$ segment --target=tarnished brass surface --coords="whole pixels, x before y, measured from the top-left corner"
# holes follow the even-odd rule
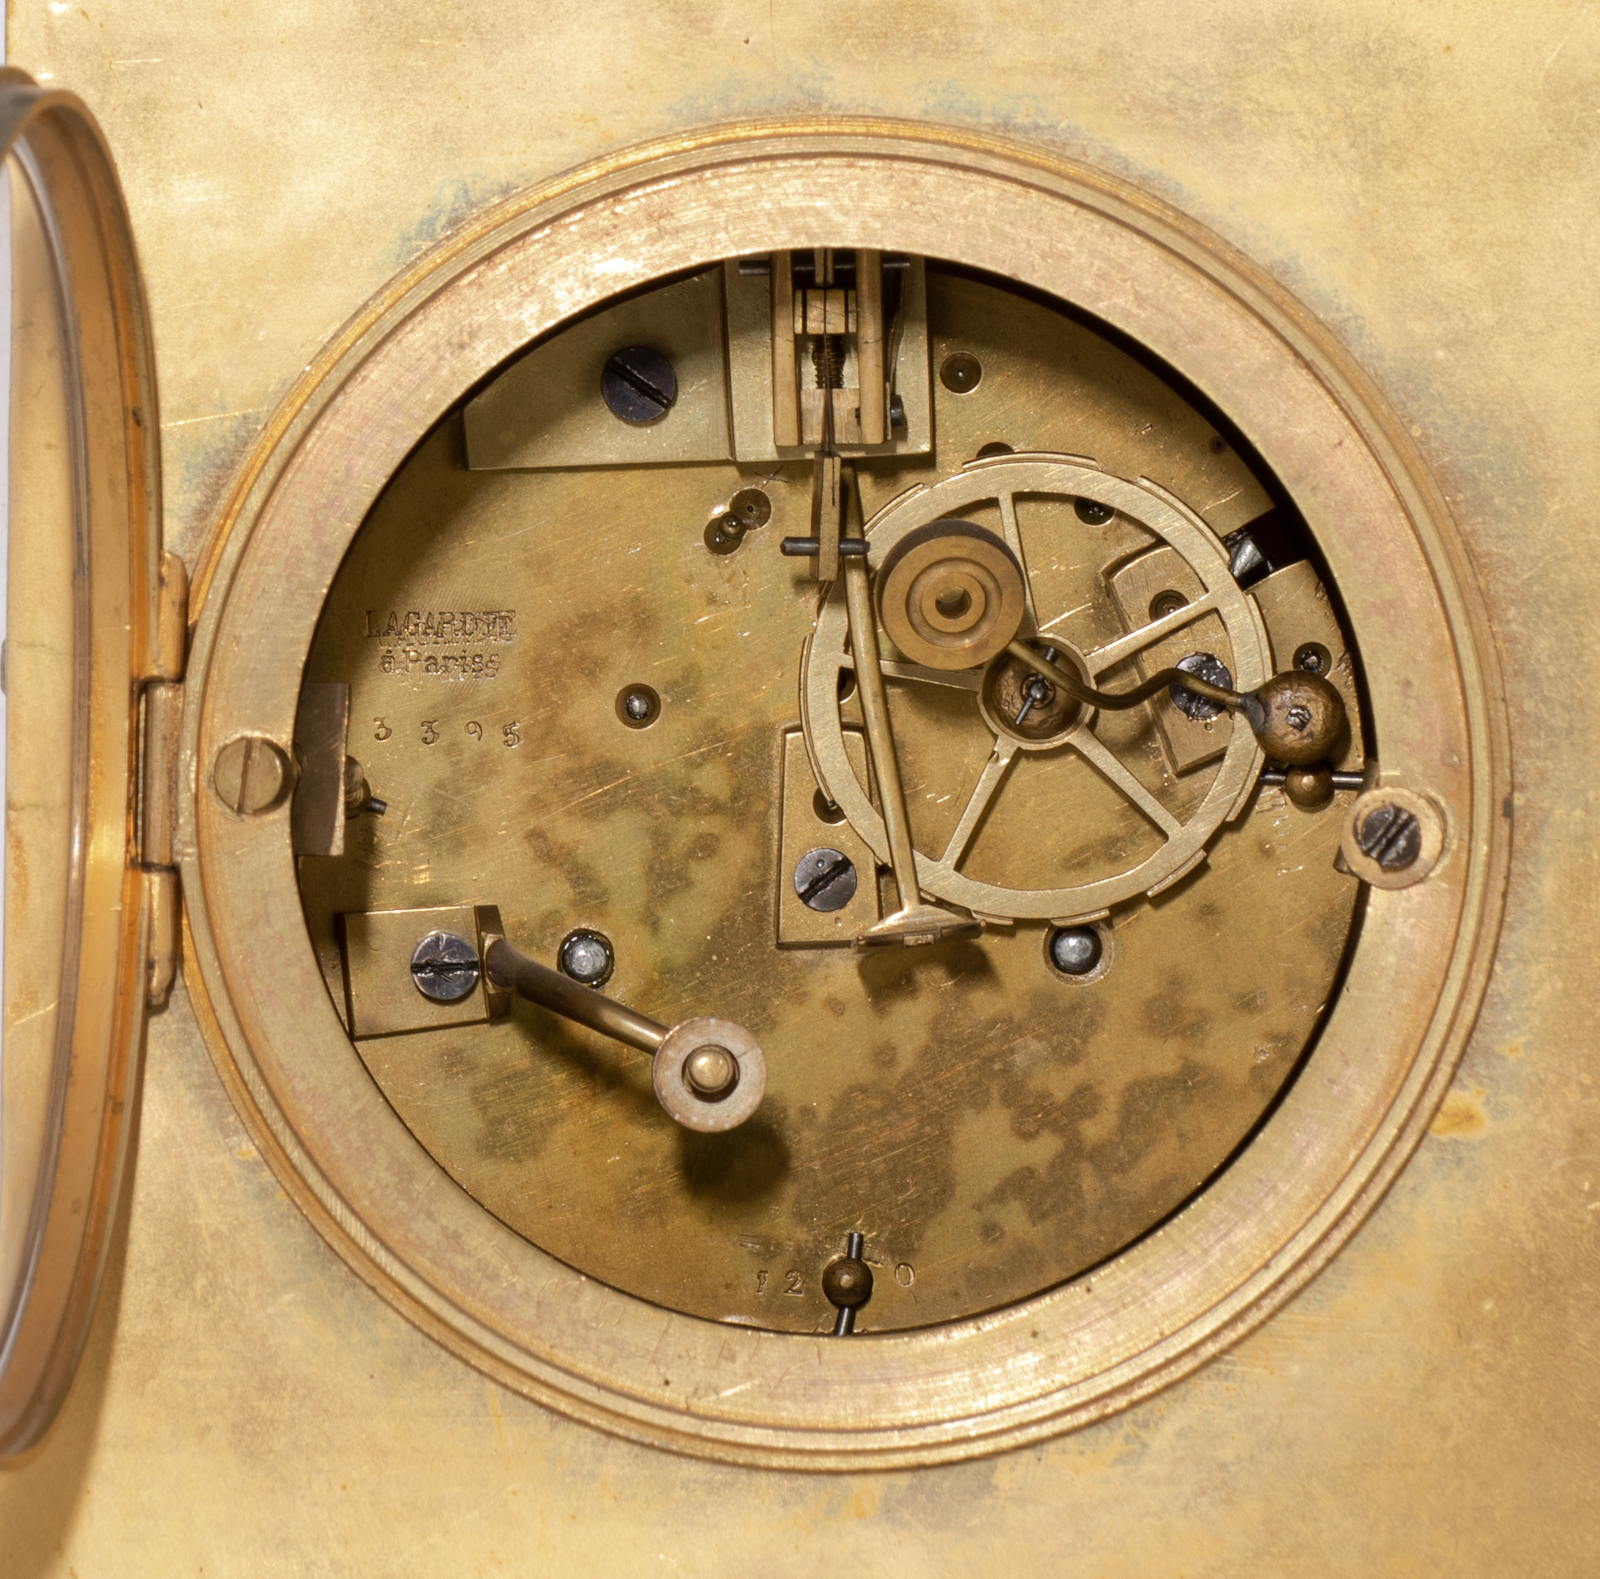
[[[962,121],[1116,168],[1211,224],[1285,280],[1366,362],[1447,489],[1504,644],[1519,758],[1515,877],[1497,981],[1437,1126],[1360,1236],[1275,1319],[1163,1397],[1038,1448],[956,1468],[892,1474],[764,1475],[671,1457],[566,1422],[459,1364],[352,1277],[286,1197],[224,1098],[181,990],[153,1031],[131,1218],[80,1384],[45,1449],[0,1479],[5,1567],[19,1575],[392,1571],[413,1576],[507,1569],[809,1573],[866,1544],[886,1571],[1235,1577],[1242,1572],[1584,1576],[1598,1564],[1588,1480],[1600,1410],[1585,1353],[1594,1325],[1591,1033],[1572,1002],[1592,971],[1588,693],[1548,705],[1552,678],[1595,657],[1595,567],[1581,545],[1596,478],[1596,367],[1583,314],[1595,213],[1594,19],[1580,8],[1354,4],[1273,13],[1226,3],[1177,28],[1169,4],[979,7],[818,14],[763,6],[546,8],[535,25],[506,27],[504,7],[391,8],[379,30],[365,8],[156,7],[13,7],[11,54],[85,90],[107,122],[128,183],[161,328],[173,529],[191,553],[267,412],[337,325],[467,203],[693,119],[822,107]]]
[[[613,464],[665,464],[723,459],[730,454],[729,394],[726,370],[721,268],[651,291],[590,317],[554,342],[536,348],[516,361],[465,407],[462,440],[468,465],[483,470],[574,467]],[[618,421],[596,396],[603,368],[611,353],[637,343],[666,355],[677,371],[676,400],[662,418],[639,426]]]
[[[301,863],[301,886],[313,939],[326,939],[339,911],[385,911],[411,897],[492,899],[518,944],[546,961],[572,926],[598,927],[619,950],[611,993],[660,1017],[703,1006],[749,1025],[769,1053],[770,1093],[758,1117],[727,1136],[686,1138],[655,1108],[641,1060],[523,1003],[507,1024],[363,1042],[362,1059],[409,1128],[450,1175],[532,1242],[613,1286],[697,1315],[804,1332],[832,1327],[819,1273],[848,1229],[863,1230],[879,1287],[858,1328],[875,1332],[951,1320],[1036,1293],[1099,1261],[1174,1210],[1230,1154],[1280,1086],[1315,1026],[1340,961],[1356,885],[1333,869],[1339,818],[1291,815],[1274,792],[1213,855],[1214,871],[1155,910],[1118,916],[1118,967],[1087,996],[1045,968],[1038,923],[902,961],[773,949],[788,874],[774,872],[781,740],[792,721],[816,592],[776,539],[810,503],[805,471],[767,481],[774,519],[724,558],[700,541],[707,506],[738,486],[733,468],[482,477],[461,469],[453,420],[399,473],[354,544],[330,596],[307,672],[312,682],[350,681],[356,745],[389,815],[354,824],[352,859]],[[1145,821],[1116,789],[1044,757],[1021,765],[970,854],[992,881],[1044,888],[1137,844]],[[970,692],[895,683],[897,747],[919,787],[913,822],[922,844],[961,808],[974,754],[992,747]],[[1098,564],[1149,542],[1131,518],[1113,537],[1030,496],[1020,542],[1047,628],[1095,597]],[[1016,380],[1072,409],[1093,409],[1074,363],[1013,352],[970,401],[1023,404]],[[494,676],[470,676],[479,647],[441,638],[445,626],[489,619],[435,608],[442,586],[472,607],[498,600],[508,635]],[[1013,461],[977,473],[1036,496],[1044,487],[1132,489],[1079,468]],[[1227,783],[1166,784],[1161,793],[1234,804],[1258,754],[1245,729]],[[610,700],[634,676],[662,694],[662,717],[646,731],[621,728]],[[1209,597],[1247,642],[1257,628],[1213,538]],[[1160,755],[1144,717],[1116,720],[1113,750],[1153,765]],[[1098,609],[1071,626],[1086,651],[1121,641],[1123,625]],[[827,781],[857,831],[866,773],[861,763]],[[817,674],[826,614],[811,655],[812,720],[840,685],[837,662]],[[838,724],[815,734],[826,772],[846,747]],[[1274,645],[1295,647],[1309,628],[1290,604]],[[957,283],[1001,327],[997,290]],[[940,321],[947,275],[929,271],[930,313]],[[411,1004],[407,945],[394,964],[403,1000]],[[1263,643],[1240,682],[1262,679],[1269,662]],[[1213,818],[1172,863],[1186,862],[1216,828]],[[1028,336],[1038,309],[1020,302],[1015,332]],[[427,672],[433,655],[462,659],[450,675]],[[1008,430],[1028,450],[1032,434],[1013,413]]]
[[[1502,854],[1492,701],[1475,678],[1487,662],[1443,507],[1375,394],[1333,344],[1263,277],[1184,219],[1097,176],[959,133],[833,125],[775,125],[648,149],[484,216],[357,320],[267,432],[196,582],[208,590],[191,653],[185,750],[206,761],[220,740],[248,725],[288,740],[304,647],[350,537],[416,442],[483,374],[586,302],[706,260],[802,243],[824,189],[851,206],[859,245],[949,256],[951,207],[988,214],[988,226],[960,233],[959,261],[1071,299],[1147,347],[1225,408],[1274,473],[1288,477],[1342,593],[1361,647],[1386,775],[1428,783],[1455,815],[1448,854],[1426,881],[1367,908],[1356,949],[1310,1065],[1256,1138],[1185,1212],[1095,1272],[1092,1304],[1074,1282],[977,1321],[842,1344],[677,1317],[575,1272],[451,1191],[354,1057],[314,975],[275,818],[235,819],[200,791],[182,805],[187,915],[223,1070],[233,1069],[291,1190],[376,1283],[485,1368],[589,1419],[685,1448],[772,1463],[920,1463],[1020,1442],[1118,1406],[1193,1367],[1276,1308],[1350,1234],[1414,1144],[1447,1078],[1487,962]],[[1381,658],[1401,630],[1411,659],[1403,684]],[[1398,936],[1409,939],[1412,968],[1398,976],[1383,963]],[[439,655],[419,654],[419,679],[462,671]],[[631,273],[613,267],[621,234],[633,237]]]
[[[782,749],[781,841],[776,875],[777,909],[777,940],[780,945],[849,945],[854,932],[880,918],[879,885],[875,877],[876,858],[836,808],[829,808],[811,770],[802,729],[796,728],[784,733]],[[856,893],[843,907],[825,912],[807,907],[797,895],[794,874],[806,853],[820,848],[836,850],[852,862],[858,876]],[[845,745],[855,772],[870,783],[865,742],[859,728],[845,731]]]
[[[138,832],[140,683],[159,674],[173,679],[171,630],[161,630],[162,593],[156,412],[142,290],[114,168],[95,121],[72,95],[40,90],[22,72],[0,67],[0,153],[4,153],[10,389],[5,903],[7,912],[0,1133],[0,1456],[30,1448],[48,1428],[71,1382],[89,1328],[122,1181],[147,992],[159,997],[170,980],[174,921],[170,871],[142,871]],[[170,858],[166,842],[145,859]]]

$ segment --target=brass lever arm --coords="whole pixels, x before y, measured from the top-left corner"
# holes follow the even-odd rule
[[[510,945],[504,938],[495,938],[485,950],[485,964],[491,981],[553,1012],[639,1050],[654,1054],[667,1036],[670,1028],[535,960]]]
[[[498,936],[486,940],[483,965],[491,981],[548,1010],[652,1056],[652,1083],[659,1103],[676,1122],[692,1130],[712,1132],[735,1128],[755,1112],[765,1092],[766,1066],[763,1051],[748,1030],[734,1022],[711,1016],[691,1017],[668,1027],[534,960]]]
[[[1335,687],[1317,675],[1295,671],[1279,673],[1254,692],[1241,693],[1214,684],[1179,668],[1165,668],[1129,690],[1115,693],[1097,690],[1061,665],[1049,661],[1019,640],[1012,640],[1006,651],[1074,698],[1091,707],[1113,711],[1129,709],[1174,685],[1243,715],[1270,759],[1292,766],[1311,764],[1329,755],[1349,728],[1343,701]]]

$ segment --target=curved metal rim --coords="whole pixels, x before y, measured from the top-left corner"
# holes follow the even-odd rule
[[[631,1437],[726,1461],[825,1469],[929,1463],[995,1451],[1088,1422],[1170,1383],[1255,1326],[1321,1267],[1364,1218],[1418,1141],[1446,1087],[1487,978],[1505,882],[1507,747],[1496,660],[1462,547],[1438,491],[1384,403],[1325,329],[1231,249],[1166,207],[1104,176],[993,139],[911,124],[833,120],[722,128],[625,152],[497,207],[431,252],[352,321],[269,422],[223,512],[196,585],[206,597],[191,661],[181,808],[189,979],[217,1066],[282,1182],[351,1265],[422,1327],[492,1375],[564,1412]],[[228,640],[260,615],[261,565],[317,496],[327,505],[342,432],[362,411],[368,486],[487,367],[585,304],[682,265],[778,245],[814,243],[818,198],[833,182],[852,204],[832,241],[953,255],[1075,301],[1149,345],[1231,414],[1305,508],[1336,575],[1379,551],[1393,564],[1387,615],[1348,577],[1349,610],[1369,658],[1382,655],[1373,625],[1398,621],[1425,678],[1404,695],[1378,662],[1372,703],[1387,774],[1421,784],[1451,809],[1455,841],[1429,881],[1403,893],[1374,893],[1349,979],[1308,1071],[1242,1158],[1180,1216],[1095,1274],[999,1313],[938,1329],[835,1344],[678,1317],[588,1281],[486,1219],[345,1070],[309,1064],[349,1047],[337,1023],[292,1026],[299,1059],[281,1038],[284,971],[323,992],[298,913],[286,832],[271,819],[215,839],[195,768],[219,730],[245,726],[287,739],[314,612],[363,508],[324,511],[318,562],[297,569],[294,596],[311,611],[304,632],[248,705],[231,654],[262,649]],[[1427,969],[1377,990],[1376,943],[1418,929],[1439,939]],[[949,201],[981,198],[987,222],[957,248],[933,229],[932,191]],[[325,1105],[337,1095],[352,1125],[378,1124],[384,1149],[350,1148]],[[442,374],[420,354],[453,317],[459,368]],[[1464,747],[1453,770],[1425,749],[1443,730]],[[425,1199],[433,1250],[407,1231]],[[253,972],[246,954],[273,957],[277,988]],[[1121,289],[1127,270],[1160,280],[1158,292]],[[1185,344],[1184,322],[1205,323],[1205,345]],[[607,272],[582,282],[600,249]],[[1264,398],[1263,368],[1282,381]]]
[[[127,1160],[143,1023],[148,917],[133,825],[138,679],[152,673],[159,547],[159,431],[146,307],[128,218],[111,156],[93,116],[73,94],[42,89],[20,70],[0,67],[0,154],[26,147],[31,170],[54,214],[58,255],[71,305],[81,416],[81,542],[88,561],[85,650],[79,653],[86,715],[82,747],[77,918],[66,946],[78,965],[66,978],[52,1114],[52,1141],[36,1188],[26,1276],[0,1335],[0,1455],[21,1454],[45,1435],[71,1384],[92,1320]]]

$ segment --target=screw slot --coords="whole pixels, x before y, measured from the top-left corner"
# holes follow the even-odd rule
[[[828,913],[839,910],[851,902],[857,891],[858,881],[854,864],[841,852],[827,847],[809,851],[796,866],[793,879],[796,895],[807,907],[820,912]]]
[[[1422,828],[1419,818],[1412,811],[1393,803],[1385,803],[1368,812],[1356,829],[1356,842],[1361,851],[1387,872],[1403,871],[1414,864],[1422,850]]]
[[[468,940],[452,933],[438,931],[427,934],[416,946],[409,964],[412,978],[419,991],[432,1002],[456,1003],[470,995],[478,983],[480,967],[475,948]]]
[[[643,425],[663,418],[675,403],[678,393],[677,375],[672,363],[665,355],[649,347],[633,346],[616,351],[606,363],[601,376],[601,395],[608,409],[621,420],[633,425]]]
[[[218,752],[213,764],[212,787],[219,800],[231,811],[240,816],[262,815],[283,805],[293,786],[293,773],[288,757],[276,743],[262,736],[246,736],[228,742]]]

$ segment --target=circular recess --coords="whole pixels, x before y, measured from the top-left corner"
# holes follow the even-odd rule
[[[1172,1382],[1262,1321],[1325,1263],[1369,1211],[1421,1136],[1443,1094],[1488,974],[1506,869],[1505,750],[1491,643],[1445,503],[1383,400],[1330,334],[1266,276],[1181,214],[1111,178],[968,132],[821,121],[710,132],[631,152],[486,211],[423,258],[342,332],[283,404],[238,479],[196,578],[201,597],[189,663],[179,835],[192,952],[186,977],[220,1072],[271,1167],[332,1245],[401,1311],[491,1376],[583,1421],[677,1450],[743,1463],[848,1471],[962,1459],[1026,1443],[1098,1418]],[[1222,411],[1293,496],[1340,591],[1363,661],[1380,796],[1416,815],[1425,833],[1408,887],[1372,886],[1342,985],[1306,1067],[1242,1152],[1187,1208],[1084,1277],[973,1319],[853,1340],[756,1330],[680,1314],[608,1287],[536,1247],[445,1180],[370,1078],[343,1027],[303,930],[286,807],[244,820],[220,802],[197,767],[242,733],[288,741],[310,642],[353,532],[420,439],[476,384],[525,345],[613,295],[726,258],[813,247],[819,210],[847,243],[952,261],[1068,303],[1146,350]],[[1133,482],[1071,488],[1111,514],[1144,498]],[[1344,849],[1382,865],[1382,843],[1349,824]],[[808,705],[836,709],[842,676],[836,663]],[[695,1101],[678,1067],[662,1090]],[[864,795],[849,821],[871,825]]]
[[[968,352],[956,352],[948,356],[941,365],[939,376],[944,388],[954,394],[965,395],[976,390],[982,378],[983,370],[979,359]]]
[[[614,710],[619,721],[630,729],[644,729],[654,724],[660,715],[662,706],[660,696],[653,687],[639,682],[632,682],[617,693]]]

